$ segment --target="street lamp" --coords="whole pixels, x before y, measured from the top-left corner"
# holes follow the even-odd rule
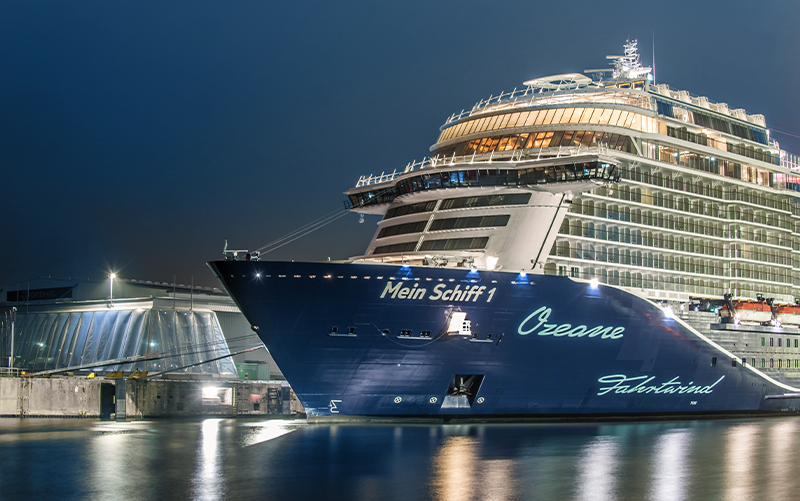
[[[12,306],[11,311],[11,334],[10,353],[8,366],[10,373],[13,368],[14,350],[14,324],[15,324],[17,308]]]
[[[113,282],[116,277],[116,273],[110,273],[109,276],[110,295],[110,299],[109,308],[113,307]]]

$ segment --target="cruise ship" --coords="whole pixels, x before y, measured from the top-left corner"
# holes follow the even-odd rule
[[[800,235],[800,165],[771,138],[764,117],[654,82],[651,68],[642,66],[635,41],[627,42],[622,56],[609,56],[611,67],[529,80],[510,92],[500,92],[446,119],[427,157],[390,173],[364,176],[346,193],[349,211],[382,216],[365,254],[347,260],[312,263],[266,261],[247,251],[227,251],[224,260],[208,263],[270,351],[312,420],[361,420],[411,418],[435,420],[617,419],[796,413],[800,410]]]

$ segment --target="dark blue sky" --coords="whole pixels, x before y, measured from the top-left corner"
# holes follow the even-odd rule
[[[605,55],[620,53],[626,37],[639,38],[644,64],[651,64],[652,34],[656,36],[656,80],[766,117],[770,126],[800,123],[800,64],[800,3],[787,1],[665,2],[482,2],[460,1],[412,2],[124,2],[104,1],[7,1],[0,4],[0,222],[0,285],[42,275],[100,278],[112,268],[126,278],[187,282],[217,286],[204,261],[219,258],[226,237],[234,248],[256,248],[342,206],[343,191],[353,186],[360,175],[392,170],[427,155],[440,126],[449,115],[531,78],[606,66]],[[359,226],[357,215],[350,215],[269,255],[277,259],[318,260],[360,254],[376,229],[374,216]],[[800,154],[800,139],[773,134],[784,148]],[[800,136],[800,126],[787,127]]]

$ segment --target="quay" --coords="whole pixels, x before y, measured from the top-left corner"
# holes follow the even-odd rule
[[[223,417],[258,416],[283,417],[304,417],[304,410],[286,382],[272,381],[162,379],[158,380],[113,379],[97,377],[89,379],[77,376],[47,377],[0,377],[0,417],[30,418],[35,417],[91,418],[124,420],[131,419],[208,416]]]

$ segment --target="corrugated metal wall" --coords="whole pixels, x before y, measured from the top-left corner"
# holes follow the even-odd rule
[[[77,311],[18,313],[15,326],[14,366],[32,371],[48,370],[155,352],[164,355],[164,359],[99,369],[103,371],[144,369],[153,372],[168,370],[228,354],[229,350],[217,315],[212,312],[182,311],[154,309]],[[235,375],[236,371],[233,361],[228,358],[181,370],[181,372]],[[10,324],[4,320],[0,334],[0,354],[3,358],[2,365],[6,365],[9,354]]]

